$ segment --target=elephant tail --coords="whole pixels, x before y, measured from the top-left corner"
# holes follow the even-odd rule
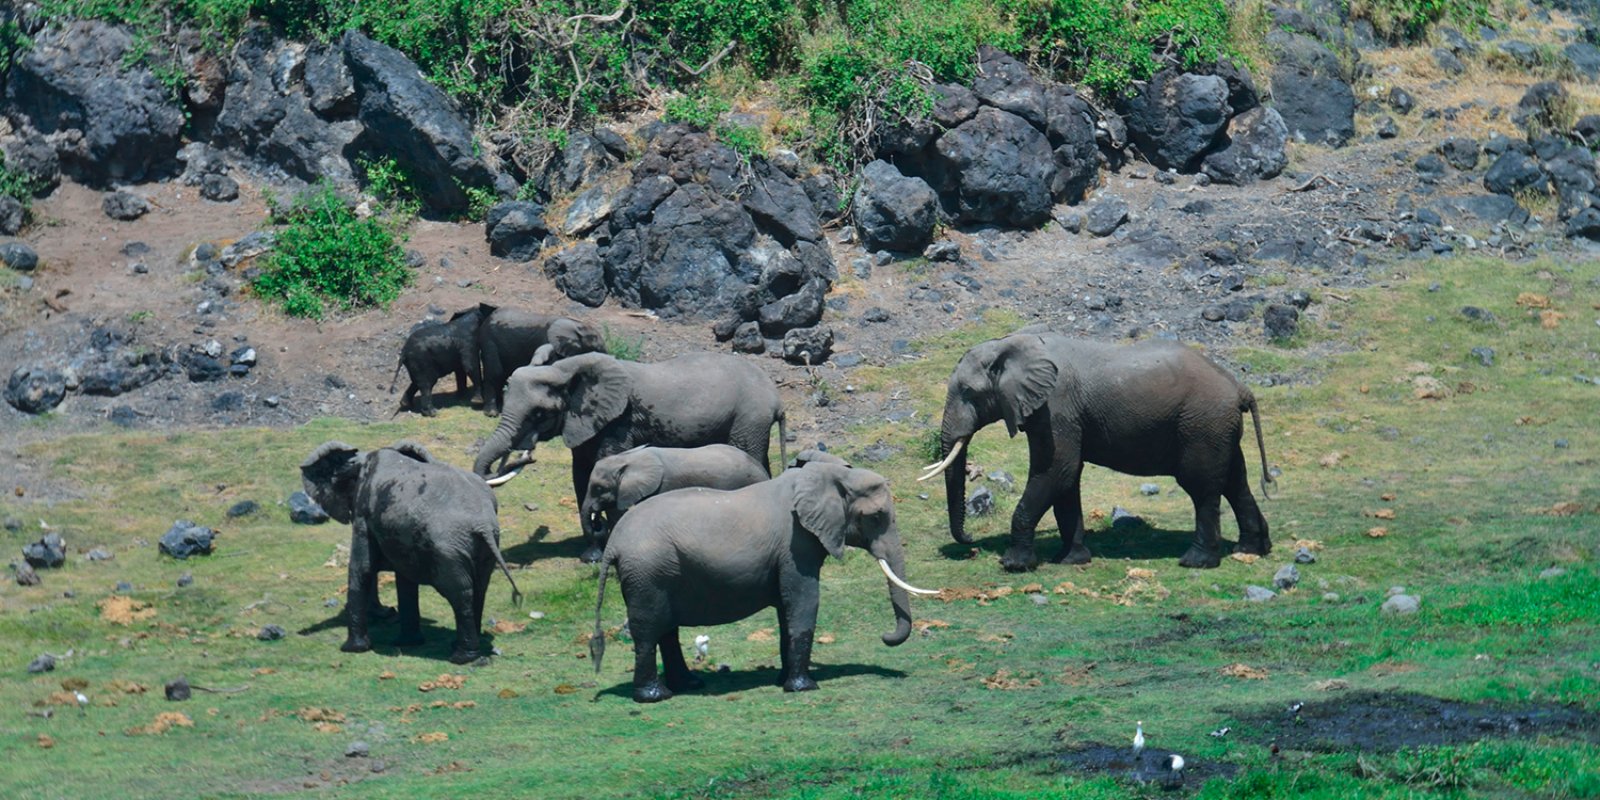
[[[1261,476],[1261,487],[1264,499],[1272,499],[1268,490],[1267,485],[1275,482],[1270,473],[1265,452],[1264,442],[1257,404],[1253,394],[1247,391],[1245,409],[1249,411],[1254,426],[1261,462],[1262,471]]]
[[[610,566],[610,558],[602,557],[600,564],[600,570],[595,618],[595,628],[589,643],[590,654],[596,673],[600,672],[605,649],[605,635],[602,627],[601,618],[605,596],[605,589]]]
[[[513,590],[513,606],[521,607],[522,594],[516,584],[503,557],[495,536],[485,534],[486,539],[499,567],[510,582]]]
[[[788,462],[786,451],[786,442],[787,438],[786,423],[786,413],[780,405],[776,415],[780,452],[779,471],[782,471],[787,466]]]
[[[404,365],[404,353],[397,360],[397,364],[391,381],[391,385],[388,390],[390,394],[395,394],[399,374]]]

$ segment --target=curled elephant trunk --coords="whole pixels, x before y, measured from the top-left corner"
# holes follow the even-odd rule
[[[508,415],[502,415],[494,431],[479,452],[474,465],[474,472],[487,479],[491,477],[493,464],[510,453],[517,433],[518,421],[513,419]]]
[[[893,647],[904,643],[909,637],[912,625],[912,618],[910,613],[908,588],[915,589],[901,579],[904,574],[904,552],[897,530],[892,529],[874,541],[869,551],[888,575],[888,590],[896,621],[894,630],[881,637],[884,644]]]

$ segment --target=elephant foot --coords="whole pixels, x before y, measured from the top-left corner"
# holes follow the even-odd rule
[[[1204,549],[1196,545],[1191,547],[1180,559],[1179,565],[1186,568],[1215,568],[1219,566],[1221,558],[1218,554]]]
[[[458,650],[453,652],[449,658],[450,663],[463,665],[470,664],[479,660],[483,655],[477,650]]]
[[[1064,549],[1051,559],[1052,563],[1078,565],[1090,563],[1092,557],[1090,551],[1084,546],[1080,544],[1069,549]]]
[[[1038,559],[1032,547],[1025,548],[1013,546],[1001,557],[1001,567],[1008,572],[1023,572],[1035,570],[1038,565]]]
[[[356,653],[367,652],[371,650],[371,642],[369,637],[356,637],[352,636],[340,647],[341,651],[349,653]]]
[[[1270,540],[1264,539],[1247,539],[1241,538],[1237,549],[1239,552],[1261,556],[1269,555],[1272,550]]]
[[[811,691],[816,690],[818,686],[814,679],[808,674],[802,674],[787,679],[783,684],[783,690],[786,692],[792,692]]]
[[[635,685],[633,695],[634,701],[638,703],[653,703],[663,701],[671,698],[674,694],[657,680],[642,686]]]
[[[483,413],[489,417],[497,417],[500,415],[500,411],[498,407],[494,407],[484,406]]]
[[[425,417],[433,417],[437,416],[437,410],[432,407],[427,407],[418,410],[417,413]]]
[[[587,564],[598,563],[601,559],[603,555],[603,549],[597,545],[589,545],[579,557],[580,561]]]
[[[687,671],[681,675],[675,675],[667,676],[665,683],[670,692],[679,693],[698,690],[704,688],[704,681],[692,672]]]

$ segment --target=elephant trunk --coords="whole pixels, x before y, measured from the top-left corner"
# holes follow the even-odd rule
[[[889,594],[896,621],[895,629],[881,637],[884,644],[893,647],[904,643],[910,635],[912,624],[912,619],[909,608],[909,595],[906,589],[892,580],[888,580]],[[883,535],[873,541],[869,551],[875,559],[881,560],[894,574],[903,578],[905,562],[903,546],[896,528],[892,528]]]
[[[957,543],[970,544],[972,540],[964,529],[965,517],[965,489],[968,453],[964,445],[970,435],[962,436],[954,434],[947,430],[942,436],[941,455],[948,458],[952,452],[952,448],[960,448],[944,471],[944,477],[949,524],[951,536]]]
[[[520,421],[507,414],[503,414],[495,430],[480,450],[474,465],[474,472],[486,478],[490,476],[493,463],[509,454],[515,440]]]

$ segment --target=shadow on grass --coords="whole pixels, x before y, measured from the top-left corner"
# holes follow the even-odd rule
[[[722,673],[695,670],[694,674],[705,682],[703,687],[685,692],[684,696],[705,696],[718,697],[754,690],[769,690],[781,693],[781,668],[768,666]],[[829,681],[852,676],[868,675],[885,678],[906,678],[908,673],[900,670],[862,664],[814,665],[811,670],[811,676],[825,692]],[[630,680],[596,692],[593,699],[611,696],[632,700],[633,686]],[[627,654],[632,655],[632,648],[627,646]]]
[[[370,653],[385,657],[407,656],[447,662],[452,654],[456,635],[453,625],[443,624],[427,616],[421,616],[419,628],[423,642],[416,645],[398,646],[393,643],[398,634],[398,614],[394,608],[383,607],[382,614],[375,610],[369,614],[369,632],[372,642]],[[348,628],[348,613],[342,608],[338,613],[296,631],[298,635],[305,636],[328,630]],[[485,630],[480,635],[480,652],[493,653],[494,634]]]
[[[502,549],[502,553],[507,562],[513,564],[528,564],[540,560],[556,558],[569,558],[575,560],[586,550],[586,543],[580,532],[559,540],[550,539],[551,532],[548,526],[541,525],[523,542]]]
[[[1141,523],[1087,531],[1085,542],[1093,558],[1113,558],[1142,560],[1179,559],[1193,543],[1193,530],[1172,530],[1152,527]],[[969,560],[985,556],[998,557],[1004,553],[1011,541],[1008,533],[973,540],[971,544],[949,542],[938,547],[940,554],[948,560]],[[1064,548],[1057,528],[1040,528],[1034,540],[1041,566],[1051,562]],[[1222,540],[1223,556],[1235,551],[1237,547],[1234,541]]]

